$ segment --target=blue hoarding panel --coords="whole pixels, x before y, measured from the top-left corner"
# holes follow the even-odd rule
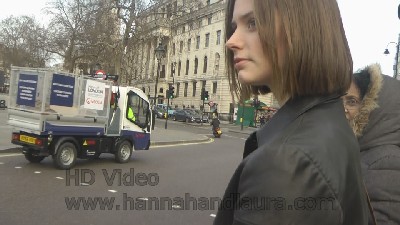
[[[20,74],[18,82],[17,100],[17,104],[22,105],[28,106],[35,107],[35,106],[37,87],[38,76],[34,75]]]
[[[50,105],[54,105],[71,107],[73,104],[74,88],[75,82],[75,78],[73,77],[57,74],[53,74],[53,78],[52,82],[50,98]]]

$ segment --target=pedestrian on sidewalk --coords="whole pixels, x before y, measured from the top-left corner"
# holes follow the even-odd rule
[[[259,225],[263,224],[330,225],[343,225],[368,224],[368,205],[362,180],[358,144],[346,119],[341,98],[347,91],[350,86],[353,66],[350,52],[341,19],[339,8],[336,0],[227,0],[226,26],[227,68],[231,89],[241,102],[256,95],[272,92],[277,99],[281,107],[271,120],[247,139],[243,159],[231,178],[214,221],[214,225]],[[297,203],[308,201],[319,202],[319,208]]]
[[[400,224],[400,193],[399,191],[400,183],[400,97],[399,93],[400,87],[400,81],[386,75],[382,75],[379,64],[373,64],[354,74],[351,86],[347,94],[343,98],[346,116],[349,120],[355,134],[358,138],[360,146],[361,156],[361,165],[364,181],[369,195],[376,219],[378,224]]]
[[[266,118],[264,114],[264,112],[260,117],[260,127],[264,126],[265,122],[266,122]]]

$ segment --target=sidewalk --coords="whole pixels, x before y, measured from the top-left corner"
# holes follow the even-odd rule
[[[243,127],[243,130],[242,130],[240,125],[236,125],[227,121],[222,121],[221,119],[220,124],[220,126],[224,133],[225,132],[229,132],[236,133],[247,134],[249,135],[255,131],[257,131],[259,128],[250,127],[246,126]],[[198,123],[187,123],[187,125],[196,126],[202,126]]]
[[[228,129],[228,132],[238,133],[245,134],[249,134],[249,135],[255,131],[259,129],[259,128],[250,127],[244,126],[242,130],[240,125],[236,125],[227,121],[220,121],[221,123],[221,127]]]
[[[150,148],[156,146],[170,145],[175,144],[197,143],[202,143],[210,141],[211,139],[204,134],[196,134],[185,131],[178,130],[169,128],[168,129],[164,129],[164,127],[156,127],[152,132],[151,143]]]
[[[150,147],[178,144],[201,143],[208,142],[212,139],[203,134],[196,134],[184,131],[169,128],[167,131],[164,127],[160,128],[156,127],[152,132],[151,137],[151,143]],[[11,136],[12,130],[11,126],[5,125],[0,125],[0,133],[2,134],[0,138],[0,154],[2,153],[21,152],[21,146],[15,145],[11,143]]]

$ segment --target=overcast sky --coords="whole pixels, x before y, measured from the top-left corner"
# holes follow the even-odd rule
[[[339,5],[341,12],[346,33],[350,47],[352,53],[355,71],[371,63],[380,63],[384,74],[393,75],[393,68],[397,42],[400,31],[400,21],[397,15],[397,8],[400,0],[338,0]],[[12,15],[16,16],[23,15],[34,15],[39,20],[45,20],[46,18],[41,12],[42,8],[46,7],[46,3],[50,0],[12,0],[2,4],[2,12],[0,15],[0,20]],[[383,53],[387,45],[390,52],[390,55],[384,55]],[[396,42],[396,44],[387,44],[391,42]]]

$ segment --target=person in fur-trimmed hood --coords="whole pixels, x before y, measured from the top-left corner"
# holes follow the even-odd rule
[[[361,164],[363,176],[368,193],[370,197],[375,216],[378,224],[400,224],[400,81],[381,73],[379,64],[373,64],[354,74],[353,77],[353,82],[346,96],[343,97],[346,115],[355,134],[358,138],[361,152]]]

